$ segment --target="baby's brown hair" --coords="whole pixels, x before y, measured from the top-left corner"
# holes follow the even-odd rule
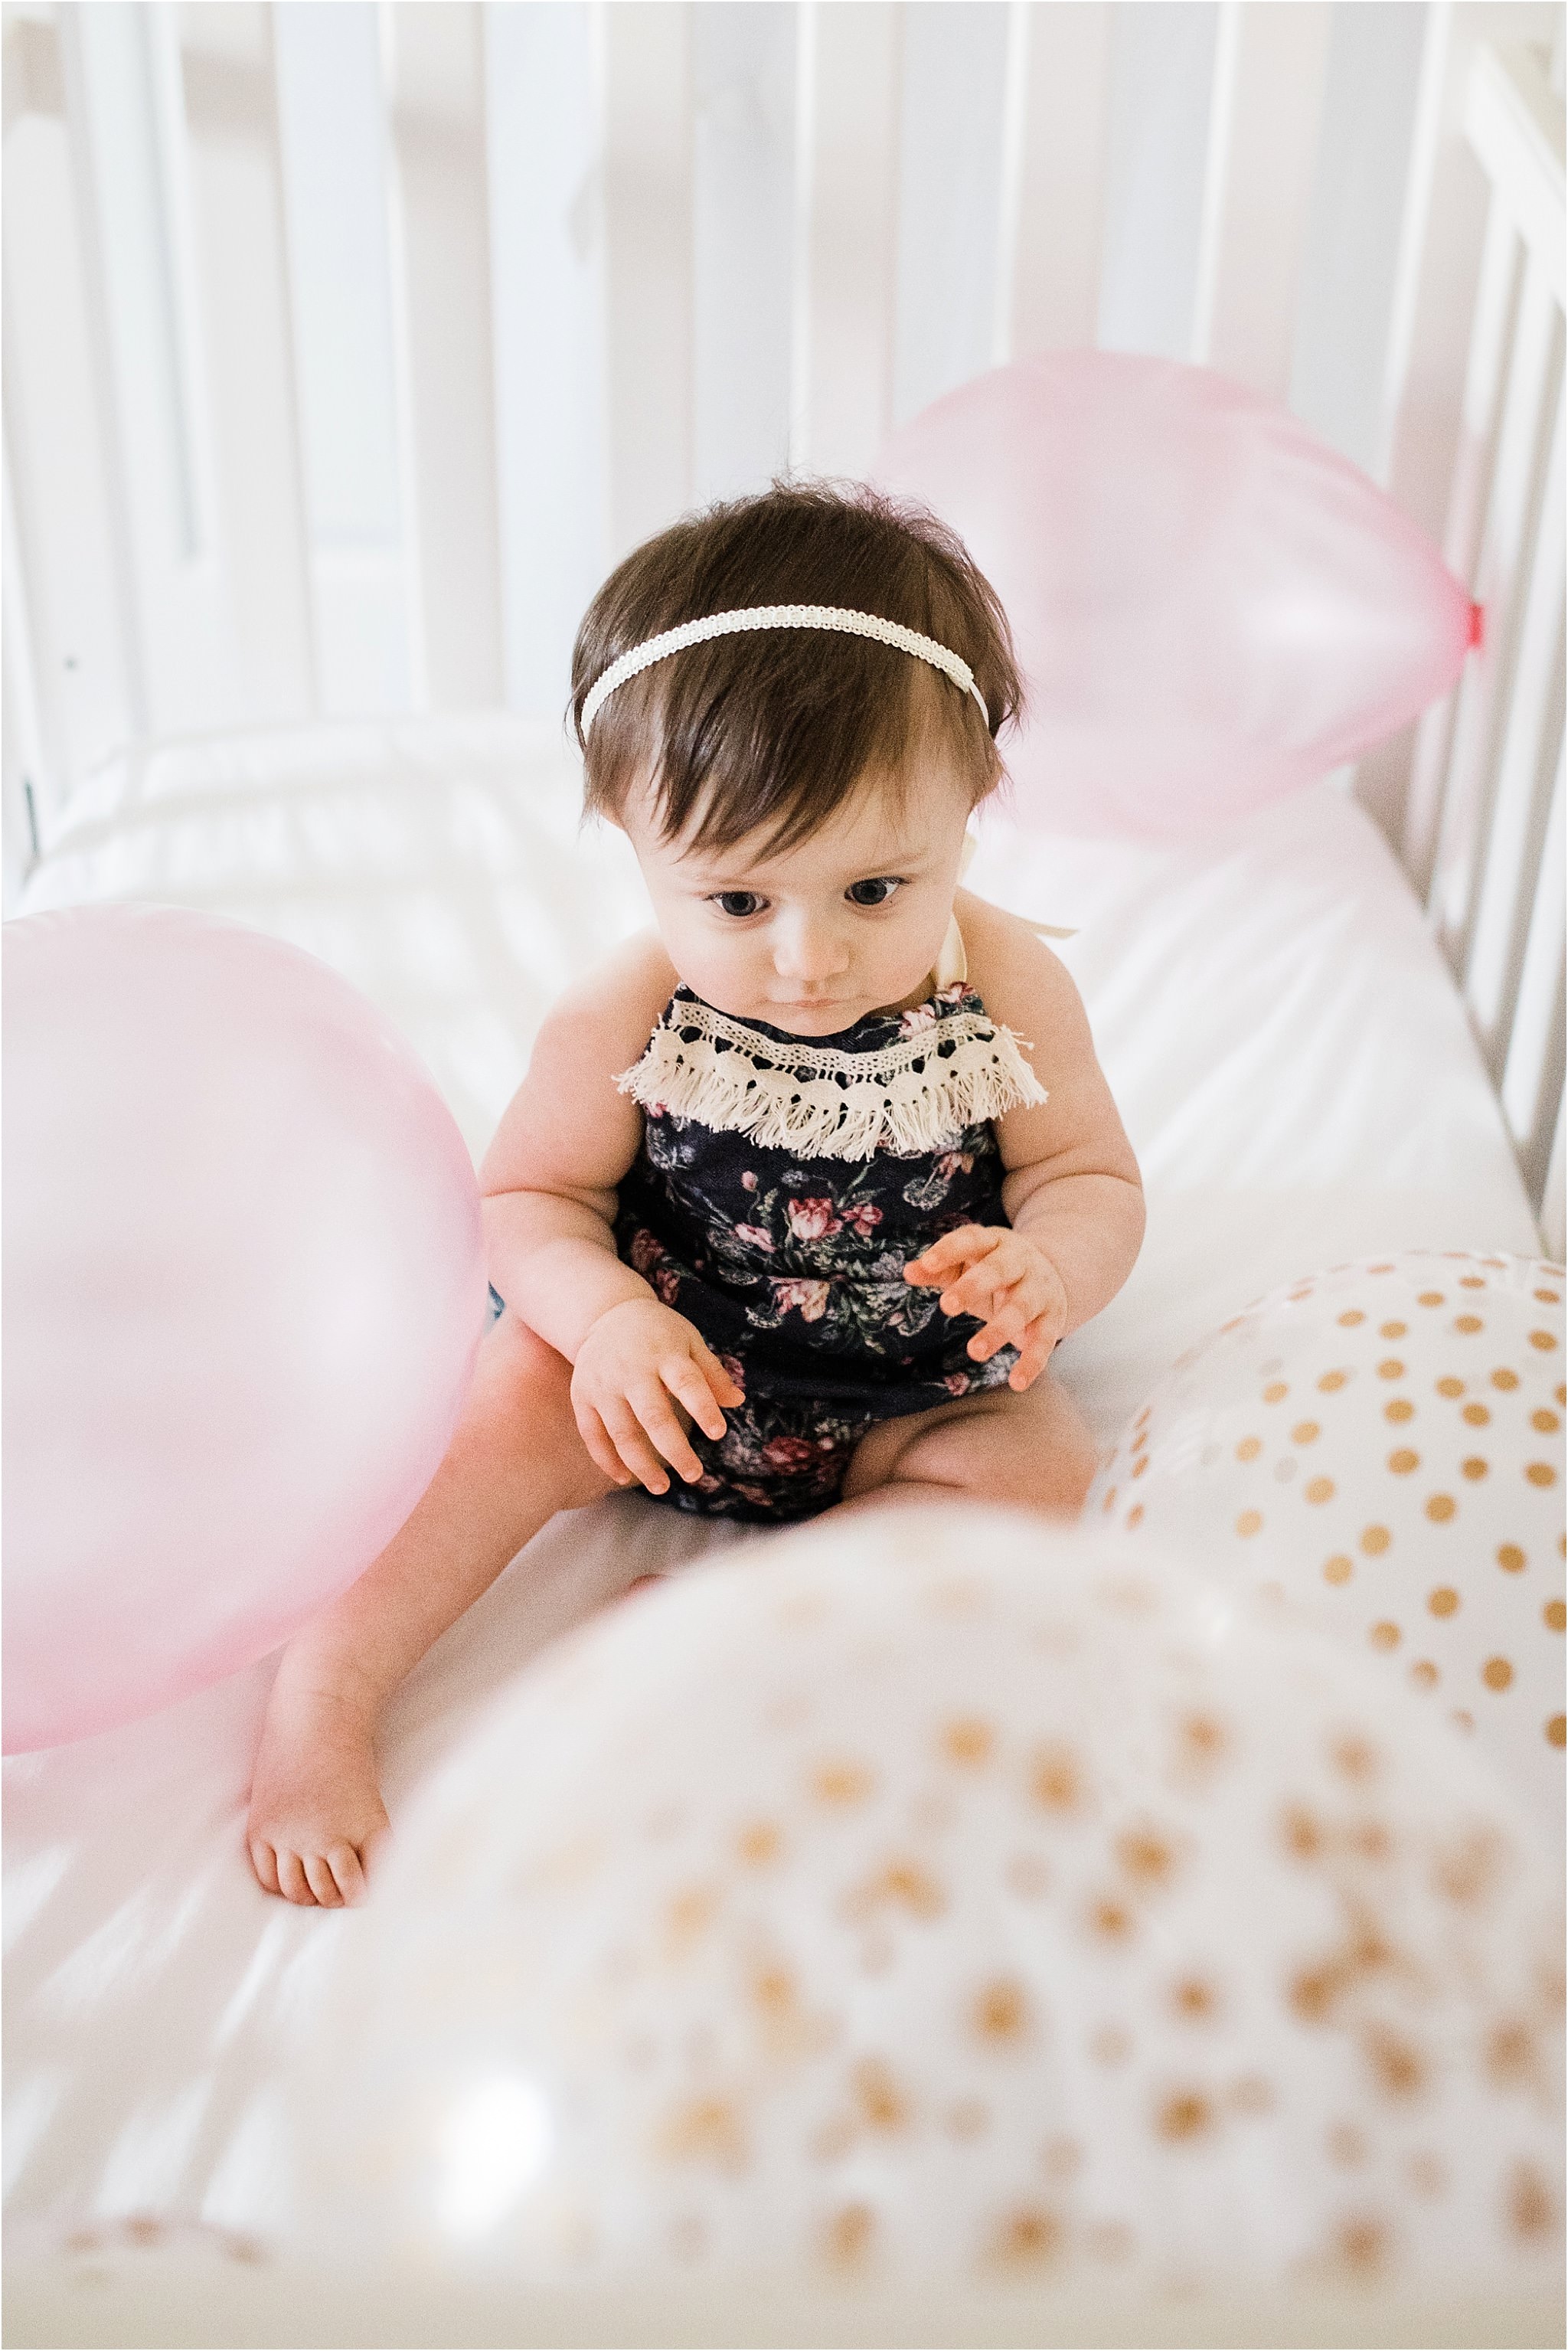
[[[584,753],[586,810],[618,820],[638,778],[650,778],[661,833],[718,852],[761,830],[776,852],[805,840],[869,773],[895,779],[911,750],[932,731],[972,776],[974,804],[994,789],[1003,772],[994,737],[1020,712],[1022,695],[1008,623],[998,597],[956,536],[924,509],[863,486],[779,481],[763,494],[715,506],[661,532],[625,559],[599,590],[581,622],[574,649],[570,716]],[[974,698],[923,660],[873,639],[809,628],[782,628],[718,636],[651,665],[611,693],[584,738],[581,708],[595,681],[631,648],[687,622],[751,606],[826,604],[874,614],[930,637],[967,662],[988,708],[988,731]]]

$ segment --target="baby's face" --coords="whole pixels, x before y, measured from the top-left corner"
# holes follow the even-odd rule
[[[934,747],[911,758],[902,796],[868,781],[818,832],[784,852],[769,853],[762,835],[750,836],[727,852],[698,851],[686,841],[662,841],[641,799],[628,806],[624,827],[638,855],[664,946],[686,986],[720,1010],[809,1038],[834,1035],[873,1010],[916,1000],[936,961],[951,914],[971,796],[968,782],[945,752]]]

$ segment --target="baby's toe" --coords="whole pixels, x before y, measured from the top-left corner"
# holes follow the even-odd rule
[[[309,1882],[301,1854],[281,1846],[277,1852],[278,1891],[289,1902],[303,1906],[313,1906],[317,1899]]]
[[[342,1905],[352,1905],[362,1899],[366,1889],[365,1873],[360,1855],[352,1845],[345,1843],[332,1845],[325,1857]]]
[[[334,1876],[332,1868],[325,1854],[308,1851],[302,1856],[305,1875],[312,1895],[319,1905],[324,1907],[342,1907],[344,1897]]]
[[[278,1876],[276,1855],[271,1844],[259,1837],[248,1841],[248,1850],[254,1872],[263,1890],[277,1896],[281,1891]]]

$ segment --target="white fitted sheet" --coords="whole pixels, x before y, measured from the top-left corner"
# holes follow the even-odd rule
[[[1065,948],[1148,1181],[1150,1234],[1122,1296],[1061,1351],[1058,1367],[1106,1443],[1174,1357],[1252,1296],[1311,1267],[1406,1248],[1538,1250],[1539,1241],[1496,1106],[1459,1004],[1400,871],[1359,809],[1323,786],[1196,847],[1032,839],[997,812],[988,817],[970,886],[1019,911],[1081,928]],[[282,2058],[340,1922],[269,1900],[252,1883],[239,1835],[249,1762],[272,1669],[267,1662],[145,1723],[6,1766],[6,2191],[13,2220],[50,2230],[82,2217],[161,2210],[262,2231],[287,2225],[292,2167],[278,2084]],[[235,915],[322,955],[396,1019],[429,1061],[477,1156],[518,1078],[544,1005],[574,973],[647,917],[636,870],[618,835],[578,831],[575,768],[552,729],[486,717],[308,727],[175,745],[107,770],[83,791],[31,882],[24,911],[138,896]],[[643,1574],[738,1538],[630,1496],[557,1519],[412,1676],[387,1721],[384,1777],[393,1821],[424,1774],[540,1644]]]

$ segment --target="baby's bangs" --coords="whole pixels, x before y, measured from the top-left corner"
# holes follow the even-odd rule
[[[661,754],[653,791],[662,833],[711,852],[760,835],[768,853],[783,853],[812,835],[874,777],[902,796],[909,754],[928,729],[918,663],[900,652],[864,640],[782,632],[765,650],[759,638],[721,640],[702,650],[712,657],[684,677],[672,676],[659,726]]]
[[[723,639],[687,650],[634,678],[608,703],[595,728],[593,806],[619,819],[641,784],[659,837],[711,855],[760,834],[767,854],[783,854],[810,837],[871,783],[902,810],[912,755],[924,748],[943,751],[971,774],[971,800],[977,804],[999,778],[1000,763],[970,698],[915,657],[865,639],[782,631],[776,645],[759,634]]]

